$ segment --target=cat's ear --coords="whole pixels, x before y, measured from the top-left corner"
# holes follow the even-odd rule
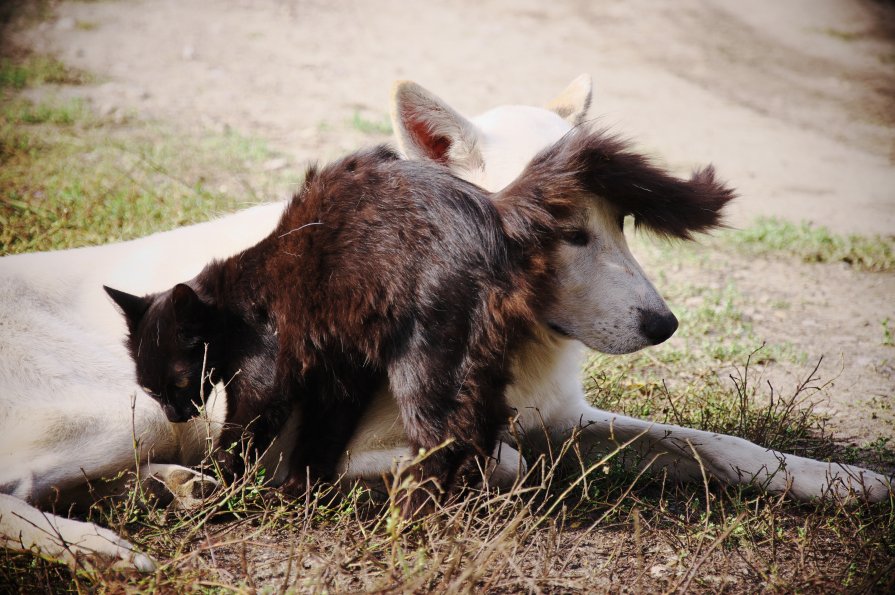
[[[177,284],[172,291],[172,300],[174,315],[174,319],[180,334],[185,337],[204,337],[210,331],[213,324],[213,309],[210,304],[202,300],[192,287],[185,284]]]
[[[175,317],[178,325],[194,325],[201,324],[204,320],[208,311],[208,307],[191,287],[182,283],[176,285],[172,291],[172,300]]]
[[[123,314],[126,320],[129,330],[132,332],[136,329],[152,302],[152,298],[148,296],[143,297],[130,294],[107,286],[102,287],[115,303]]]

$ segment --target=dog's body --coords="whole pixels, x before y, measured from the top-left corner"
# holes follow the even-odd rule
[[[44,555],[73,562],[76,555],[95,554],[150,569],[152,562],[115,534],[91,524],[38,512],[31,504],[64,506],[85,496],[87,480],[116,476],[140,463],[140,477],[157,477],[177,492],[192,481],[208,480],[178,465],[197,465],[219,431],[224,414],[222,398],[208,403],[209,419],[171,425],[160,408],[134,382],[131,364],[123,344],[124,324],[101,290],[103,282],[147,294],[195,275],[210,259],[229,256],[259,241],[275,224],[283,205],[266,205],[206,223],[129,242],[76,250],[9,257],[0,260],[0,489],[0,537],[10,549],[40,549]],[[619,416],[587,405],[580,380],[582,344],[545,331],[541,339],[519,356],[506,397],[535,449],[549,440],[560,441],[579,430],[584,447],[608,447],[632,439],[639,454],[661,456],[659,462],[681,480],[702,478],[700,463],[708,474],[729,484],[750,484],[810,500],[831,491],[879,500],[887,496],[891,485],[887,477],[854,467],[825,463],[771,451],[741,439]],[[400,145],[408,157],[432,159],[448,165],[461,176],[493,191],[512,181],[536,152],[557,140],[584,117],[590,98],[589,78],[576,80],[547,110],[520,106],[498,107],[470,122],[420,87],[407,83],[396,88],[393,118]],[[408,451],[392,398],[380,394],[366,413],[348,448],[352,455],[341,464],[348,477],[376,478]],[[617,230],[613,232],[608,267],[622,270],[635,294],[655,294]],[[296,422],[289,421],[269,454],[274,484],[283,480],[288,461],[276,466],[278,456],[289,451]],[[610,309],[619,306],[607,288],[585,278],[582,291],[604,292]],[[505,451],[496,476],[512,475],[516,468]]]

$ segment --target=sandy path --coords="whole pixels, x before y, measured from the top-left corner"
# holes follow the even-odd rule
[[[674,3],[507,0],[428,2],[423,10],[410,1],[235,0],[141,1],[60,4],[57,19],[18,33],[22,42],[103,76],[103,84],[79,88],[102,112],[129,111],[190,126],[225,127],[266,139],[299,163],[333,157],[371,140],[346,123],[357,110],[375,120],[387,114],[389,87],[396,78],[415,79],[469,115],[502,103],[545,103],[579,73],[591,73],[596,86],[592,117],[637,139],[641,146],[681,171],[710,160],[742,192],[731,221],[739,226],[762,214],[809,220],[842,231],[895,235],[895,12],[874,1],[799,0],[751,2],[746,12],[736,0],[680,0]],[[773,341],[790,340],[813,359],[822,354],[842,372],[829,395],[834,429],[862,439],[891,435],[895,348],[880,345],[882,319],[895,320],[895,276],[862,274],[839,266],[816,266],[731,257],[727,269],[679,271],[697,283],[721,283],[727,272],[750,302],[749,314],[761,336]],[[780,315],[769,296],[785,299],[794,306]]]

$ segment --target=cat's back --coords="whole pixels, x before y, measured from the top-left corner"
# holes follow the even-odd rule
[[[504,239],[499,218],[487,192],[452,175],[446,167],[404,160],[388,148],[379,147],[359,152],[324,167],[311,169],[301,191],[294,197],[269,242],[261,277],[266,291],[273,295],[274,308],[289,320],[290,337],[325,336],[337,326],[345,332],[346,344],[360,344],[388,334],[391,323],[420,310],[421,304],[469,303],[496,277],[506,276]]]
[[[302,260],[321,258],[327,261],[350,259],[387,264],[402,255],[418,261],[433,251],[480,258],[483,252],[499,251],[501,228],[499,216],[487,193],[478,187],[455,176],[445,167],[434,163],[405,160],[385,145],[358,152],[320,168],[313,167],[308,170],[302,189],[293,197],[272,237],[281,250],[301,255]]]

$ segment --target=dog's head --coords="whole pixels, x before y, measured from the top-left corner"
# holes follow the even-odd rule
[[[159,403],[169,421],[177,423],[196,417],[216,382],[216,348],[222,344],[220,333],[224,323],[219,312],[186,284],[178,284],[172,289],[156,294],[137,296],[104,286],[105,290],[123,313],[129,331],[126,344],[136,365],[137,382],[147,394]]]
[[[609,353],[625,353],[663,342],[676,331],[677,320],[659,296],[628,249],[624,233],[624,219],[631,215],[636,225],[660,234],[682,240],[719,226],[723,208],[735,196],[732,190],[715,179],[712,167],[695,172],[690,179],[679,179],[652,164],[648,158],[633,151],[624,141],[603,131],[581,129],[570,130],[562,139],[537,155],[513,183],[493,197],[497,204],[519,205],[531,212],[533,207],[542,207],[550,217],[543,225],[548,240],[558,241],[554,250],[555,292],[544,313],[544,323],[558,333],[576,338],[590,347]]]
[[[543,323],[555,337],[575,337],[594,349],[608,353],[627,353],[663,342],[674,333],[679,323],[629,250],[623,230],[624,216],[633,215],[636,223],[669,236],[689,238],[692,232],[705,231],[718,224],[720,209],[734,194],[715,182],[711,170],[704,170],[689,181],[675,180],[606,134],[602,145],[591,147],[592,167],[573,166],[581,174],[588,198],[577,201],[575,221],[570,223],[556,254],[558,291]],[[392,121],[400,149],[408,158],[432,160],[450,167],[456,174],[491,191],[498,191],[514,181],[534,157],[584,123],[591,99],[591,80],[582,74],[545,108],[522,106],[502,106],[468,120],[435,95],[412,82],[398,82],[393,89]],[[701,204],[699,198],[711,189],[709,200]]]

